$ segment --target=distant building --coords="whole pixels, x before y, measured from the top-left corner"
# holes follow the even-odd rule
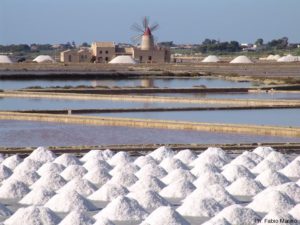
[[[60,53],[60,60],[61,62],[70,63],[88,62],[91,62],[92,57],[92,53],[91,53],[90,49],[82,49],[78,50],[74,49],[70,49],[65,51],[64,51]]]

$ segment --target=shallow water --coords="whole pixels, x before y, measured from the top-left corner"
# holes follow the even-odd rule
[[[228,110],[206,111],[197,111],[163,112],[143,112],[109,113],[84,114],[87,115],[102,116],[115,117],[138,118],[151,119],[170,120],[187,121],[198,122],[221,123],[247,124],[262,125],[287,126],[300,127],[300,109],[258,109],[254,110]]]
[[[122,144],[151,144],[155,143],[160,144],[176,143],[189,144],[195,143],[204,144],[239,143],[284,142],[299,142],[300,138],[294,138],[270,136],[262,136],[226,133],[215,133],[209,132],[176,130],[158,129],[143,128],[121,127],[99,126],[90,126],[67,124],[41,122],[21,121],[0,120],[0,146],[11,147],[34,146],[60,146],[83,145],[99,145]]]

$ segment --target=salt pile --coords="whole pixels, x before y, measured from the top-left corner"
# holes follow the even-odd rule
[[[55,191],[59,189],[67,183],[59,174],[49,173],[51,174],[46,174],[44,175],[32,185],[31,184],[31,189],[39,188],[40,187],[44,187],[50,190],[51,190]]]
[[[300,220],[300,204],[298,204],[294,206],[289,212],[289,214],[293,216],[295,219]]]
[[[151,190],[156,192],[160,192],[166,186],[162,181],[155,177],[151,176],[146,176],[144,177],[140,177],[140,179],[134,184],[128,188],[131,192],[137,192],[141,190],[146,190],[144,191]]]
[[[128,192],[127,188],[123,187],[124,186],[114,183],[108,182],[105,184],[99,189],[89,196],[88,195],[88,199],[98,201],[110,201],[116,198],[121,195],[126,195]]]
[[[44,187],[40,187],[32,190],[22,198],[19,202],[20,203],[26,205],[43,205],[51,198],[56,194],[55,192]]]
[[[70,180],[77,177],[82,177],[88,172],[83,166],[77,165],[71,165],[67,167],[66,166],[65,170],[64,170],[59,174],[66,180]]]
[[[174,156],[174,152],[169,148],[165,147],[167,146],[163,146],[161,147],[160,147],[150,153],[149,155],[153,158],[159,162],[160,162],[164,159],[167,158],[172,157]]]
[[[105,183],[111,179],[111,175],[104,169],[100,169],[96,168],[93,170],[91,170],[83,176],[83,178],[93,183],[94,184],[101,186],[105,184]]]
[[[145,220],[145,221],[140,224],[141,225],[186,225],[190,225],[190,223],[185,220],[182,216],[169,206],[163,206],[161,207],[160,207],[151,213]]]
[[[180,179],[182,180],[179,180],[170,184],[161,190],[159,194],[164,197],[169,198],[184,198],[196,189],[196,187],[190,182],[184,179]]]
[[[280,192],[285,194],[295,201],[295,202],[299,203],[300,201],[300,186],[293,182],[289,182],[284,184],[272,187],[275,190],[281,191]]]
[[[4,225],[56,225],[60,222],[60,218],[53,212],[49,209],[41,206],[29,206],[31,207],[22,208],[18,209],[11,217],[4,221]]]
[[[83,167],[89,171],[94,169],[96,168],[110,170],[113,168],[105,161],[96,159],[91,159],[87,161],[83,164]]]
[[[279,152],[273,151],[272,153],[271,151],[269,155],[268,153],[268,155],[265,159],[275,163],[279,163],[284,165],[285,166],[289,164],[290,163],[288,159],[283,154]]]
[[[256,153],[255,152],[245,151],[239,156],[241,156],[246,157],[250,159],[256,163],[257,164],[263,160],[264,158]],[[256,151],[261,153],[261,148],[255,148],[257,149]]]
[[[260,146],[256,148],[253,150],[253,154],[254,153],[262,157],[263,158],[267,157],[268,155],[269,154],[274,151],[275,151],[272,147]]]
[[[22,161],[22,159],[16,154],[17,155],[13,155],[6,158],[2,163],[2,165],[6,166],[7,167],[12,170],[14,170],[16,166],[20,164]]]
[[[14,172],[14,173],[25,172],[34,172],[36,171],[41,167],[42,163],[38,161],[33,160],[28,158],[25,158],[19,165],[15,167]]]
[[[11,169],[10,169],[7,167],[1,164],[0,165],[0,182],[1,182],[6,179],[10,176],[12,175],[12,173]]]
[[[24,183],[14,179],[10,179],[3,183],[1,187],[0,188],[0,198],[5,199],[10,199],[21,198],[25,196],[30,190]]]
[[[260,223],[259,222],[258,225],[267,224],[286,225],[287,224],[298,224],[298,223],[294,217],[287,213],[274,212],[270,212],[263,218],[262,219]]]
[[[3,217],[7,217],[12,215],[12,212],[4,205],[0,203],[0,218]]]
[[[7,64],[5,63],[9,64],[14,63],[12,61],[8,56],[4,55],[0,55],[0,63],[4,63]]]
[[[222,207],[215,199],[211,198],[197,198],[187,197],[183,202],[181,206],[177,208],[177,210],[180,214],[184,216],[199,217],[212,217],[214,216],[223,209]]]
[[[163,160],[162,160],[160,164],[158,165],[160,166],[168,172],[166,173],[169,173],[174,170],[177,169],[182,168],[180,169],[188,170],[187,166],[180,161],[179,159],[173,158],[167,158]]]
[[[134,184],[138,179],[134,174],[130,173],[123,171],[125,172],[120,172],[116,174],[112,177],[110,181],[113,183],[117,183],[124,186],[124,187],[128,187]]]
[[[102,161],[106,160],[104,155],[103,152],[104,151],[96,150],[91,150],[87,153],[82,157],[81,157],[80,161],[85,162],[89,161],[90,160],[104,160]]]
[[[222,207],[226,207],[233,204],[236,204],[236,200],[234,199],[232,195],[231,195],[225,190],[223,186],[216,184],[215,185],[205,186],[207,185],[199,187],[189,195],[186,199],[190,198],[199,199],[204,198],[202,197],[209,198],[214,198]]]
[[[252,169],[251,172],[255,174],[259,174],[267,170],[272,170],[276,171],[281,169],[284,168],[284,165],[279,162],[275,163],[276,162],[272,162],[266,159],[264,159],[264,160],[260,162],[257,166]]]
[[[120,55],[118,56],[117,56],[110,61],[109,60],[109,64],[136,64],[138,63],[134,58],[133,60],[132,56],[126,55]]]
[[[248,208],[243,207],[239,205],[235,204],[227,207],[223,209],[220,213],[215,216],[217,220],[218,218],[222,218],[226,219],[230,224],[245,224],[249,225],[252,224],[256,224],[256,221],[260,220],[261,218],[256,212]]]
[[[213,217],[213,218],[206,222],[201,225],[231,225],[226,219],[222,218],[217,218]]]
[[[264,188],[262,184],[258,182],[251,178],[247,177],[242,177],[236,180],[227,187],[226,186],[226,190],[232,195],[241,196],[253,196],[262,191]]]
[[[241,55],[243,56],[239,56],[235,58],[231,61],[229,62],[232,64],[246,64],[253,63],[247,56]]]
[[[276,61],[279,62],[296,62],[300,61],[300,58],[296,56],[290,55],[289,53],[289,55],[281,57]]]
[[[108,162],[111,166],[124,165],[132,162],[132,160],[128,153],[121,151],[112,156],[112,158],[108,160]]]
[[[116,166],[111,170],[109,172],[110,175],[114,176],[115,174],[127,172],[125,173],[131,173],[133,174],[137,172],[140,168],[134,164],[133,163],[129,163],[127,164],[123,164],[123,165],[121,164]]]
[[[91,218],[83,213],[84,212],[72,211],[65,217],[64,218],[58,225],[93,225],[95,221],[93,218]]]
[[[149,155],[145,155],[147,156],[141,156],[137,158],[134,162],[134,164],[141,168],[146,165],[148,164],[152,164],[157,165],[157,162]]]
[[[243,177],[250,178],[254,178],[255,176],[245,167],[241,165],[237,165],[231,164],[230,165],[226,167],[226,168],[221,174],[230,182],[232,182],[239,178]]]
[[[203,173],[192,183],[197,187],[204,185],[209,185],[218,184],[223,186],[224,187],[225,187],[230,184],[229,183],[225,177],[221,174],[220,173],[206,172],[207,173]]]
[[[279,172],[288,177],[296,178],[300,178],[300,161],[298,160],[294,160],[285,167],[281,170]]]
[[[280,173],[272,170],[265,170],[267,171],[263,172],[254,179],[258,181],[262,184],[262,185],[266,187],[279,185],[285,183],[290,182],[290,181],[287,177]]]
[[[29,186],[36,182],[40,177],[36,172],[18,171],[20,172],[15,172],[6,180],[2,182],[8,182],[10,180],[16,180],[20,181],[24,183],[28,186]]]
[[[48,150],[47,148],[43,147],[39,147],[33,151],[27,158],[28,159],[30,159],[41,162],[41,163],[52,162],[54,159],[55,161],[56,156],[53,152]]]
[[[256,211],[256,212],[260,212],[267,213],[272,211],[277,212],[286,212],[290,210],[290,209],[294,207],[295,203],[292,199],[287,196],[287,195],[275,190],[271,190],[269,191],[265,191],[263,194],[262,192],[254,197],[253,201],[247,205],[247,207],[252,209]]]
[[[117,221],[137,221],[145,219],[148,214],[145,209],[141,206],[139,204],[136,200],[123,196],[119,196],[108,204],[108,205],[97,214],[93,217],[97,219],[100,218],[106,218],[110,220]]]
[[[148,164],[143,167],[137,172],[135,174],[138,178],[148,176],[153,176],[158,178],[162,178],[167,175],[167,172],[161,167],[157,165],[149,164]]]
[[[50,162],[43,164],[37,171],[37,173],[41,176],[48,174],[55,173],[53,174],[58,174],[62,172],[65,168],[63,165],[51,162]]]
[[[56,212],[69,212],[74,210],[81,211],[92,211],[97,209],[91,202],[80,195],[75,191],[69,191],[65,192],[62,192],[55,195],[43,206],[47,207]]]
[[[74,156],[71,154],[65,153],[56,158],[53,162],[56,163],[60,164],[66,167],[70,166],[71,165],[81,165],[80,161]]]
[[[184,149],[186,150],[182,150],[177,153],[177,154],[173,157],[178,159],[180,160],[185,164],[187,165],[191,163],[191,162],[197,158],[197,155],[192,151],[188,149]]]
[[[57,191],[58,193],[71,191],[75,191],[81,195],[86,196],[90,195],[98,189],[93,185],[93,184],[86,180],[78,177],[76,178],[75,178],[70,181]]]
[[[145,190],[140,190],[136,192],[132,192],[127,195],[127,197],[134,199],[145,209],[149,212],[150,212],[160,207],[161,206],[166,206],[171,204],[154,191],[149,190],[143,191]]]
[[[235,165],[241,165],[248,169],[249,170],[254,168],[257,164],[257,163],[248,157],[243,155],[240,155],[237,157],[228,164],[223,167],[223,170],[227,168],[228,166]]]
[[[176,169],[170,172],[168,175],[161,179],[165,184],[169,184],[179,180],[182,179],[184,179],[192,183],[193,182],[197,179],[196,178],[189,170],[187,170],[180,168],[181,169]]]
[[[198,158],[194,160],[194,161],[190,163],[190,166],[196,166],[197,164],[201,164],[206,163],[214,165],[219,168],[223,167],[226,164],[230,161],[230,159],[222,149],[218,148],[214,148],[210,147],[198,156]]]
[[[99,219],[97,219],[97,221],[92,225],[116,225],[114,223],[107,219],[103,218]]]
[[[34,59],[33,60],[34,62],[41,63],[54,63],[55,61],[51,56],[47,55],[40,55],[38,56]]]
[[[208,56],[201,61],[201,62],[208,63],[216,63],[220,61],[220,60],[217,56],[213,55],[210,55]]]
[[[206,173],[219,173],[222,171],[219,168],[211,164],[207,163],[202,163],[195,165],[195,166],[191,171],[191,173],[197,177],[199,177]]]

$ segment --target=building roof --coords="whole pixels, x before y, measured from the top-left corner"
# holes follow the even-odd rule
[[[115,47],[115,43],[113,42],[93,42],[92,45],[96,45],[96,47]]]

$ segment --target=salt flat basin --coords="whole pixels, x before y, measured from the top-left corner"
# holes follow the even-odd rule
[[[300,109],[256,109],[254,110],[228,110],[206,111],[201,111],[159,112],[137,112],[115,113],[107,113],[85,114],[86,115],[101,116],[114,117],[137,118],[149,119],[170,120],[187,121],[198,122],[221,123],[245,124],[260,125],[285,126],[300,127]]]
[[[178,103],[172,102],[174,103],[156,102],[141,102],[121,101],[99,100],[79,100],[59,99],[37,98],[12,98],[0,98],[0,110],[29,110],[33,109],[37,110],[48,109],[86,109],[123,108],[150,108],[159,107],[163,108],[170,107],[202,107],[210,106],[208,107],[218,106],[222,106],[217,104],[204,104],[182,103]]]
[[[240,82],[225,80],[218,78],[207,77],[185,78],[150,78],[142,79],[138,78],[116,79],[99,79],[63,80],[54,79],[52,80],[49,79],[45,80],[41,79],[35,80],[0,80],[0,89],[11,90],[37,86],[43,87],[66,86],[78,86],[80,85],[91,86],[122,87],[136,87],[140,86],[151,87],[158,87],[162,88],[166,87],[171,88],[185,88],[204,85],[209,88],[226,87],[233,87],[237,88],[248,87],[252,86],[252,82]]]
[[[198,131],[158,129],[109,126],[90,126],[71,124],[41,122],[25,121],[0,120],[0,146],[5,147],[43,146],[60,146],[83,145],[99,145],[122,144],[151,144],[155,143],[160,144],[175,143],[189,144],[193,143],[208,144],[250,143],[275,142],[300,142],[300,138],[295,138],[272,136],[237,134]]]

